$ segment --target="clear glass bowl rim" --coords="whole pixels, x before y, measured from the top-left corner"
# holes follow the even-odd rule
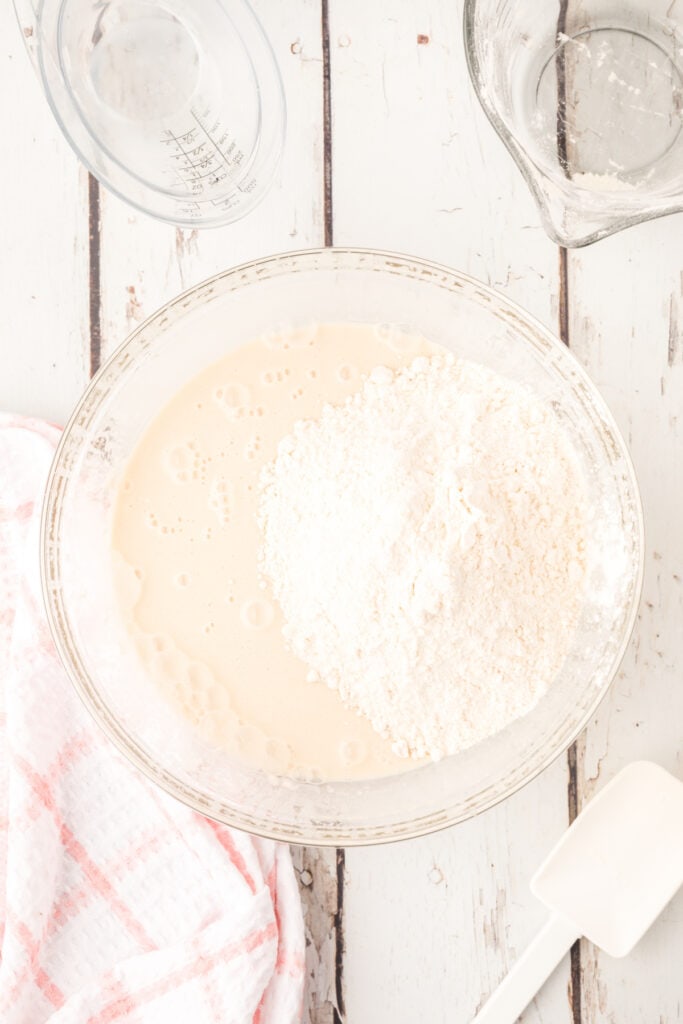
[[[288,251],[252,260],[220,272],[183,291],[150,315],[115,349],[88,384],[66,424],[55,453],[43,499],[40,539],[40,567],[43,599],[50,630],[65,670],[85,707],[120,753],[150,780],[200,814],[261,837],[301,845],[336,847],[376,845],[430,834],[472,818],[509,798],[536,778],[570,747],[588,724],[610,688],[629,645],[639,608],[644,572],[644,521],[641,497],[630,454],[610,412],[595,385],[567,347],[543,323],[500,292],[477,279],[438,262],[393,251],[350,246],[337,246]],[[587,388],[592,400],[619,444],[637,511],[635,547],[639,556],[626,624],[603,687],[596,689],[595,698],[570,732],[569,740],[539,756],[528,772],[521,772],[513,781],[501,780],[486,790],[486,796],[472,809],[433,808],[414,819],[395,825],[364,828],[356,833],[343,826],[320,833],[314,824],[293,834],[284,823],[257,821],[247,814],[233,813],[228,817],[217,803],[200,790],[189,787],[161,765],[149,759],[132,737],[110,718],[89,675],[82,673],[70,654],[70,641],[62,626],[63,610],[54,600],[50,584],[50,510],[61,498],[53,493],[59,464],[69,440],[70,431],[111,365],[134,340],[177,305],[182,306],[189,297],[208,288],[219,281],[297,260],[332,258],[336,255],[396,260],[447,276],[457,285],[473,287],[490,296],[495,304],[539,332],[550,345],[572,360],[573,371]]]

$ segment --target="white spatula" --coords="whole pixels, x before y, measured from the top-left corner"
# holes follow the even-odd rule
[[[551,917],[471,1024],[513,1024],[577,938],[583,935],[611,956],[622,957],[629,953],[683,883],[683,783],[652,762],[634,762],[619,773],[581,813],[532,878],[531,891],[553,912]]]

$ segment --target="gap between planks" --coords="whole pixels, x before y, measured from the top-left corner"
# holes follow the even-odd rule
[[[324,246],[329,247],[333,245],[333,203],[332,180],[332,128],[331,83],[330,37],[329,16],[329,0],[321,0],[322,71],[323,103],[323,149],[324,225]]]
[[[564,171],[568,175],[566,124],[567,108],[566,73],[565,52],[563,47],[556,57],[557,101],[556,131],[558,159]],[[566,247],[559,247],[559,283],[558,330],[561,341],[570,348],[569,316],[569,305],[568,252]],[[568,996],[573,1024],[582,1024],[582,996],[581,949],[580,940],[576,940],[570,951],[570,973]],[[570,825],[579,813],[578,767],[578,749],[575,741],[569,749],[567,755],[568,783],[568,817]],[[557,24],[557,39],[566,34],[569,0],[560,0]]]
[[[101,304],[101,220],[100,187],[99,182],[92,174],[88,172],[88,216],[89,238],[88,253],[89,265],[88,269],[89,291],[89,372],[91,377],[99,370],[101,363],[102,339]]]
[[[323,174],[324,246],[329,247],[334,244],[332,138],[332,109],[329,0],[321,0],[322,83],[323,91]],[[335,908],[333,918],[334,944],[334,988],[336,1004],[333,1010],[333,1024],[343,1024],[345,1016],[343,975],[344,957],[344,903],[345,851],[341,848],[337,848],[335,858]]]
[[[569,349],[570,345],[569,326],[569,309],[568,252],[565,247],[559,247],[559,284],[558,329],[561,340]],[[581,944],[578,939],[572,947],[570,953],[570,976],[568,994],[573,1024],[582,1024],[582,989]],[[579,741],[575,741],[568,750],[567,755],[568,784],[567,789],[568,816],[569,824],[573,823],[579,813],[578,746]]]

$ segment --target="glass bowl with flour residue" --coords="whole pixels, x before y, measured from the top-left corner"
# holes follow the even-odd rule
[[[642,517],[636,482],[626,448],[600,396],[566,348],[520,308],[471,278],[427,261],[383,252],[338,248],[273,256],[220,274],[173,301],[137,329],[104,366],[86,392],[64,433],[50,477],[43,519],[43,573],[46,604],[56,645],[79,694],[114,743],[147,775],[190,806],[230,825],[291,842],[324,845],[376,843],[423,834],[470,817],[509,795],[541,771],[576,738],[606,691],[623,655],[635,618],[642,574]],[[510,719],[495,720],[495,700],[487,712],[495,729],[415,731],[409,702],[385,727],[406,729],[406,743],[388,741],[373,703],[355,715],[354,694],[365,694],[370,662],[360,660],[330,687],[325,658],[355,654],[348,646],[337,649],[318,613],[335,589],[338,601],[329,614],[340,621],[359,587],[371,534],[380,545],[401,494],[400,467],[386,469],[392,442],[401,432],[407,446],[420,430],[420,419],[406,420],[399,393],[404,384],[422,398],[425,417],[439,394],[444,404],[434,423],[447,430],[448,404],[463,397],[475,406],[482,380],[490,390],[481,422],[501,438],[497,472],[505,472],[505,421],[498,418],[507,393],[529,396],[519,405],[531,439],[547,422],[559,487],[575,465],[586,494],[585,584],[568,644],[547,687]],[[316,486],[337,458],[337,481],[345,479],[344,450],[331,443],[347,426],[362,443],[352,464],[373,459],[386,478],[386,522],[377,524],[366,508],[367,529],[341,533]],[[472,551],[481,496],[458,487],[458,459],[437,431],[437,445],[423,447],[425,474],[441,484],[438,529],[454,531],[464,552]],[[339,557],[310,560],[318,569],[315,614],[305,619],[306,579],[287,589],[311,551],[282,543],[298,521],[310,543],[329,553],[332,540],[318,529],[325,518],[340,539]],[[438,588],[455,607],[459,593],[423,564],[432,548],[416,546],[403,567],[413,580],[412,599],[419,615],[429,617]],[[330,743],[326,722],[342,693],[346,742]],[[401,598],[375,574],[385,616],[403,614]],[[451,663],[465,651],[466,631],[455,642],[447,628],[439,634]],[[354,508],[363,497],[361,472],[344,484]],[[559,533],[553,545],[560,570],[572,554]],[[490,667],[502,684],[515,666],[509,660]],[[316,476],[308,471],[322,450],[330,455]],[[280,656],[283,608],[290,651]],[[258,589],[255,559],[260,546],[264,576]],[[370,649],[378,649],[367,623],[359,622]],[[232,701],[212,682],[224,673]],[[292,760],[287,752],[299,742],[307,757]],[[297,492],[310,495],[291,520]],[[191,501],[195,490],[205,495],[200,514]],[[377,417],[393,401],[394,421]],[[520,615],[511,592],[506,616]],[[312,669],[305,677],[295,675],[304,660]],[[266,462],[265,486],[254,469]],[[250,511],[238,532],[240,506]]]

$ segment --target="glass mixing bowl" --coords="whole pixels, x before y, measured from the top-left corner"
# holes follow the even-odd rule
[[[546,329],[506,298],[471,278],[424,260],[381,252],[337,248],[288,254],[263,259],[218,275],[178,297],[138,328],[94,377],[65,430],[51,472],[44,506],[42,567],[47,611],[57,648],[80,696],[112,741],[141,770],[170,793],[206,815],[248,831],[290,842],[323,845],[366,844],[417,836],[463,820],[507,797],[547,766],[572,743],[594,712],[618,668],[634,622],[641,584],[643,551],[642,512],[632,466],[623,442],[603,400],[566,348]],[[139,663],[117,615],[110,563],[110,509],[118,475],[148,423],[184,382],[237,345],[270,331],[318,321],[389,323],[416,333],[527,385],[542,401],[551,403],[573,443],[584,470],[593,515],[587,549],[589,581],[575,641],[561,673],[533,712],[485,742],[455,756],[398,775],[361,781],[315,782],[273,776],[246,766],[202,739],[158,693]]]

